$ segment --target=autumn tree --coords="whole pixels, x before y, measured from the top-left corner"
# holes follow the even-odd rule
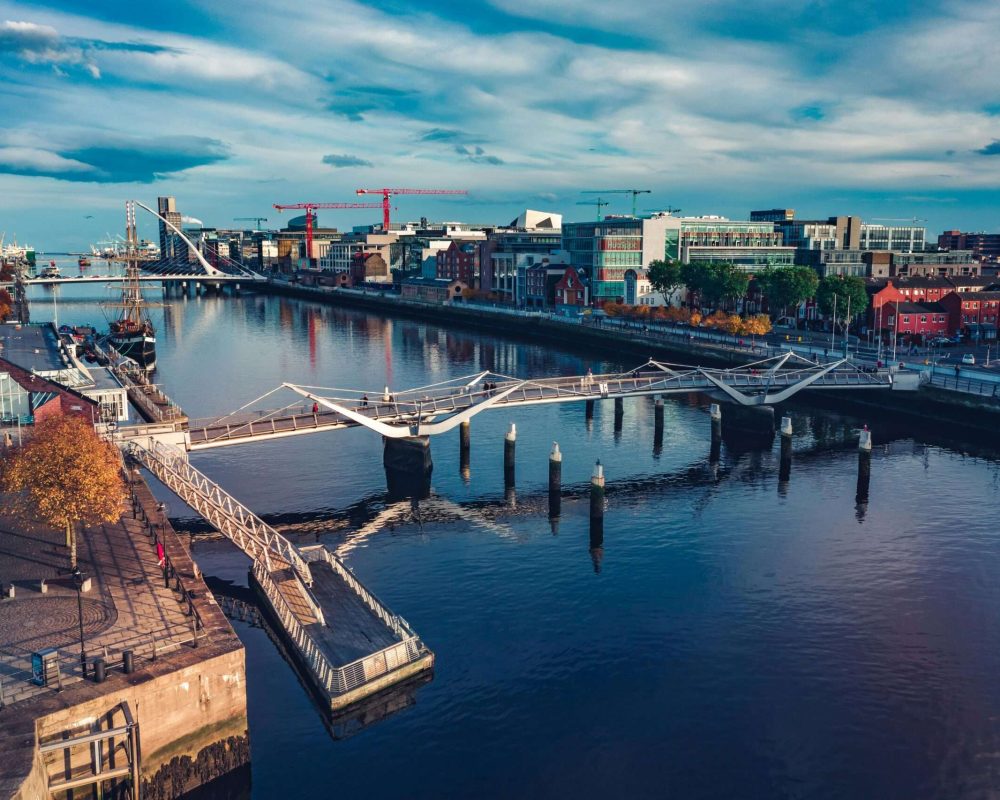
[[[121,515],[126,497],[125,487],[120,470],[120,459],[114,445],[101,439],[90,424],[79,417],[57,416],[38,423],[31,439],[5,461],[0,479],[0,487],[4,491],[18,494],[25,512],[30,512],[51,526],[64,527],[70,554],[70,569],[77,567],[76,526],[116,521]]]
[[[5,289],[0,289],[0,321],[4,321],[9,317],[13,304],[13,300],[9,292]]]

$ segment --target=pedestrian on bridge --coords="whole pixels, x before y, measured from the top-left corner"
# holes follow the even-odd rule
[[[313,405],[312,406],[312,412],[313,414],[317,414],[319,410],[318,402],[314,401]]]
[[[364,394],[362,400],[362,407],[367,409],[369,401],[367,394]]]

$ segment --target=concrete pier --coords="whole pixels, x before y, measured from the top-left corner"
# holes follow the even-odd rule
[[[654,402],[654,428],[653,451],[655,457],[659,456],[662,450],[663,445],[664,427],[664,402],[662,398],[656,398]]]
[[[561,478],[562,456],[557,442],[553,442],[553,446],[549,458],[548,485],[548,497],[549,517],[554,518],[559,516],[561,512]]]
[[[429,437],[384,438],[383,463],[386,475],[387,487],[390,495],[397,498],[410,497],[424,498],[430,495],[430,483],[433,466]]]
[[[471,476],[470,463],[471,435],[471,424],[468,420],[459,424],[460,451],[459,455],[460,473],[467,483]]]
[[[516,437],[516,425],[511,423],[509,431],[505,434],[504,445],[504,481],[505,487],[513,487],[515,484],[515,459]]]
[[[590,489],[590,514],[589,549],[595,573],[600,573],[603,556],[605,494],[605,479],[601,462],[597,461],[592,475]]]
[[[721,442],[722,434],[722,415],[721,406],[717,403],[712,403],[709,408],[709,412],[711,423],[711,439],[713,443]]]

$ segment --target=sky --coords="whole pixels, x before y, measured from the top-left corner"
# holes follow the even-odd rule
[[[233,217],[267,216],[271,228],[285,224],[272,203],[357,201],[357,187],[466,188],[467,197],[397,197],[397,218],[507,223],[526,207],[562,213],[568,221],[595,217],[587,190],[639,188],[639,210],[679,207],[683,215],[718,214],[741,220],[754,208],[791,207],[805,219],[857,213],[868,221],[923,220],[928,229],[1000,230],[1000,1],[972,0],[468,0],[312,0],[308,2],[205,0],[0,2],[0,231],[43,250],[80,249],[124,228],[123,201],[174,195],[181,211],[218,227],[234,226]],[[342,228],[381,220],[378,210],[321,211],[321,223]],[[631,197],[610,194],[608,213],[629,213]],[[155,236],[152,220],[140,223],[140,235]]]

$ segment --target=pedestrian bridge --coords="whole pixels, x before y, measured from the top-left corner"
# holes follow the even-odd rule
[[[396,392],[387,387],[380,391],[351,390],[285,383],[229,414],[209,419],[192,419],[184,430],[169,426],[132,426],[119,429],[124,440],[168,442],[189,451],[194,451],[361,426],[390,439],[432,436],[445,433],[485,411],[524,406],[696,392],[720,392],[739,405],[754,406],[779,404],[803,390],[868,390],[918,387],[904,382],[891,370],[866,368],[844,359],[820,365],[791,352],[730,370],[669,364],[653,360],[624,373],[525,379],[486,372]],[[293,392],[296,400],[280,408],[261,408],[262,404],[282,392]]]

